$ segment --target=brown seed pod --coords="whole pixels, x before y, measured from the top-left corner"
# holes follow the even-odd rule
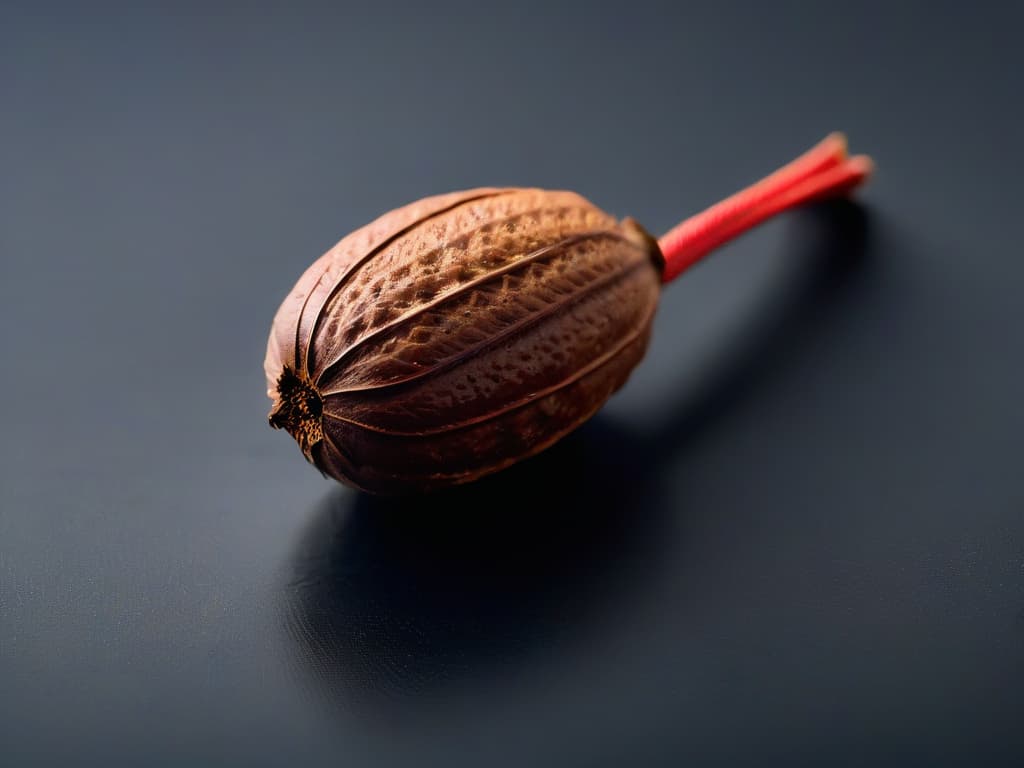
[[[656,241],[631,219],[618,221],[575,193],[534,189],[477,189],[424,199],[391,212],[343,239],[308,269],[275,315],[265,362],[272,427],[287,429],[310,462],[339,481],[376,493],[420,491],[471,481],[539,452],[585,422],[622,385],[645,352],[661,286],[720,245],[775,214],[803,203],[848,192],[866,179],[872,167],[868,157],[847,157],[845,138],[836,133],[779,171],[686,221]]]
[[[660,289],[662,261],[656,241],[631,220],[619,222],[575,193],[534,189],[479,189],[428,198],[391,212],[343,239],[309,268],[276,314],[265,363],[272,426],[288,430],[312,464],[340,481],[378,494],[423,490],[470,481],[541,451],[590,418],[623,383],[644,354]]]

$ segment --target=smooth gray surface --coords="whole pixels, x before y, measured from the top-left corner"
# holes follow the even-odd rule
[[[0,350],[0,763],[6,765],[583,765],[1020,764],[1024,757],[1024,360],[1021,341],[1022,12],[1011,2],[961,12],[959,4],[660,4],[375,5],[376,11],[332,4],[6,4],[0,5]],[[287,436],[268,430],[261,362],[272,311],[305,266],[346,232],[387,209],[427,194],[490,183],[570,187],[658,232],[785,161],[838,127],[881,168],[858,208],[840,205],[788,216],[737,242],[666,290],[648,360],[596,421],[544,457],[476,487],[426,500],[384,503],[336,489],[305,464]]]

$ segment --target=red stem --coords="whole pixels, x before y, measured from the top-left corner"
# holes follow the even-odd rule
[[[835,132],[800,157],[758,182],[684,221],[660,238],[659,245],[666,261],[661,281],[668,283],[713,250],[780,212],[809,202],[846,194],[866,180],[874,169],[870,158],[863,156],[848,157],[845,136]]]

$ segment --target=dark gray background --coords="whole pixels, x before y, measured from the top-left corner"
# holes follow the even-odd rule
[[[1024,541],[1021,187],[1021,4],[940,3],[486,4],[128,4],[0,4],[0,680],[0,761],[5,765],[508,765],[1019,764],[1024,755]],[[836,128],[876,159],[880,171],[857,205],[835,205],[785,216],[727,248],[665,291],[651,351],[624,391],[588,427],[539,459],[475,487],[429,499],[383,502],[340,490],[308,467],[286,435],[268,430],[261,364],[271,315],[302,269],[342,235],[388,209],[427,194],[485,184],[569,187],[657,232],[784,162]]]

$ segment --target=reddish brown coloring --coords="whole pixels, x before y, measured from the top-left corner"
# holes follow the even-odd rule
[[[532,189],[480,189],[423,200],[390,213],[345,238],[307,270],[276,316],[265,362],[269,396],[275,401],[270,423],[289,430],[312,463],[336,479],[379,494],[428,489],[472,480],[540,451],[586,421],[626,379],[645,351],[660,287],[661,259],[656,243],[631,221],[619,222],[575,193]]]

